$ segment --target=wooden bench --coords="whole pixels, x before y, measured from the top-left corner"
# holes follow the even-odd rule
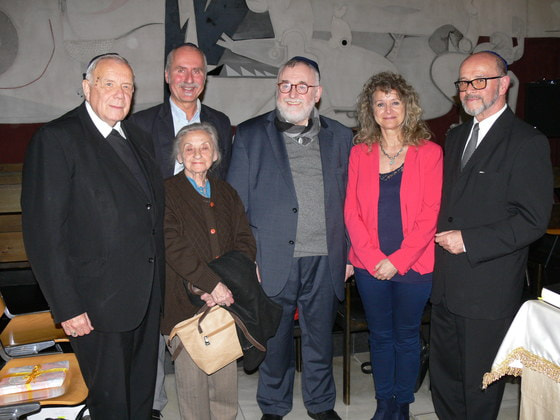
[[[0,268],[28,267],[29,265],[23,242],[20,199],[21,195],[21,176],[22,164],[4,164],[0,166]]]

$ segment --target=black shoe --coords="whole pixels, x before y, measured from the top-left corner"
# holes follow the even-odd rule
[[[162,411],[158,410],[152,409],[152,414],[151,419],[154,420],[158,420],[162,419],[161,412]]]
[[[283,416],[272,414],[263,414],[263,417],[262,415],[261,420],[282,420],[283,418]]]
[[[312,419],[319,420],[342,420],[340,416],[332,409],[326,411],[317,413],[312,413],[308,410],[307,413]]]

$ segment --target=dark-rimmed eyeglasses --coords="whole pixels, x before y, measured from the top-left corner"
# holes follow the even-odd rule
[[[287,93],[291,92],[292,88],[295,87],[297,93],[303,95],[307,93],[309,88],[316,87],[319,85],[308,85],[304,83],[293,84],[285,82],[282,82],[277,84],[278,88],[281,93]]]
[[[461,80],[454,82],[456,89],[460,92],[465,92],[467,89],[469,84],[476,90],[481,90],[486,88],[488,80],[498,79],[504,77],[504,75],[500,76],[482,78],[478,78],[471,80]]]

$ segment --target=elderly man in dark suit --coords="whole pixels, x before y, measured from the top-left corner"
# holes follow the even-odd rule
[[[436,412],[440,419],[496,419],[505,386],[502,380],[481,391],[482,375],[489,370],[502,340],[520,304],[529,245],[545,233],[552,204],[552,175],[548,142],[545,136],[516,117],[506,104],[507,91],[510,84],[505,61],[497,54],[487,51],[471,55],[461,64],[459,80],[455,83],[465,112],[475,118],[450,131],[445,146],[443,194],[436,238],[437,247],[432,293],[430,368],[432,395]]]
[[[175,136],[183,126],[206,121],[215,127],[218,134],[218,144],[221,156],[220,163],[215,165],[208,174],[225,180],[231,156],[232,136],[230,120],[225,114],[201,103],[199,97],[204,90],[207,70],[207,64],[205,55],[195,44],[186,43],[170,51],[166,60],[164,76],[170,91],[170,97],[161,104],[136,113],[129,119],[151,135],[154,143],[156,159],[160,167],[164,180],[183,171],[183,164],[177,162],[173,155],[173,143]],[[167,403],[167,398],[164,386],[164,377],[165,343],[162,335],[159,346],[158,366],[153,413],[153,419],[160,419],[161,411]]]
[[[34,136],[27,150],[23,173],[22,205],[24,238],[29,260],[54,316],[68,334],[89,390],[87,403],[92,419],[150,419],[156,368],[159,322],[164,271],[163,226],[164,199],[162,178],[153,155],[153,146],[148,136],[132,123],[122,121],[129,111],[134,89],[133,71],[125,59],[114,53],[95,58],[89,65],[83,85],[85,103],[61,117],[43,126]]]
[[[303,366],[302,383],[304,402],[310,417],[316,419],[340,419],[335,410],[335,387],[332,372],[332,329],[339,299],[343,298],[344,281],[351,273],[351,266],[347,266],[347,248],[343,216],[348,160],[352,136],[351,130],[337,122],[319,115],[315,107],[321,96],[322,88],[319,84],[319,71],[317,63],[304,57],[295,57],[280,68],[277,81],[276,110],[239,124],[235,137],[230,167],[227,179],[237,190],[245,205],[250,224],[257,241],[257,263],[264,292],[283,307],[283,315],[277,334],[268,341],[266,358],[260,367],[257,400],[265,420],[281,419],[291,410],[295,367],[293,345],[294,312],[298,309],[301,329]]]

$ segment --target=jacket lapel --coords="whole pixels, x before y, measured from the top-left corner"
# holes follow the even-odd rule
[[[166,99],[158,113],[157,132],[154,140],[156,140],[160,143],[156,145],[155,149],[156,156],[159,155],[158,161],[162,163],[162,174],[165,179],[174,175],[174,161],[172,157],[173,151],[173,145],[175,134],[169,101],[171,99]]]
[[[488,132],[482,140],[467,163],[467,164],[462,172],[469,172],[481,162],[485,160],[488,156],[492,156],[496,147],[500,144],[505,135],[510,129],[513,118],[513,114],[508,107],[504,112],[494,123]]]
[[[109,183],[114,178],[115,170],[119,175],[119,179],[124,180],[133,187],[136,192],[144,197],[147,195],[132,174],[107,141],[101,134],[89,116],[84,103],[80,109],[79,116],[86,135],[84,140],[89,142],[90,146],[94,149],[97,156],[95,164],[99,168],[110,167],[110,170],[105,170],[106,177]]]
[[[154,185],[155,175],[151,168],[154,168],[155,164],[150,154],[141,146],[136,137],[139,133],[132,132],[132,130],[127,126],[125,120],[121,124],[136,156],[146,179],[151,197],[145,197],[153,201],[155,195],[154,192]],[[134,180],[134,183],[145,196],[145,191],[134,177],[130,177]]]
[[[297,199],[290,166],[285,143],[282,133],[279,132],[274,125],[275,111],[271,111],[268,118],[269,122],[266,127],[267,134],[267,138],[270,143],[276,162],[289,189],[293,196]]]
[[[332,195],[332,188],[337,186],[336,171],[336,166],[332,158],[339,155],[334,150],[335,144],[333,141],[333,133],[327,128],[325,123],[321,119],[321,128],[319,134],[319,141],[322,169],[325,198],[325,204],[328,203]]]

